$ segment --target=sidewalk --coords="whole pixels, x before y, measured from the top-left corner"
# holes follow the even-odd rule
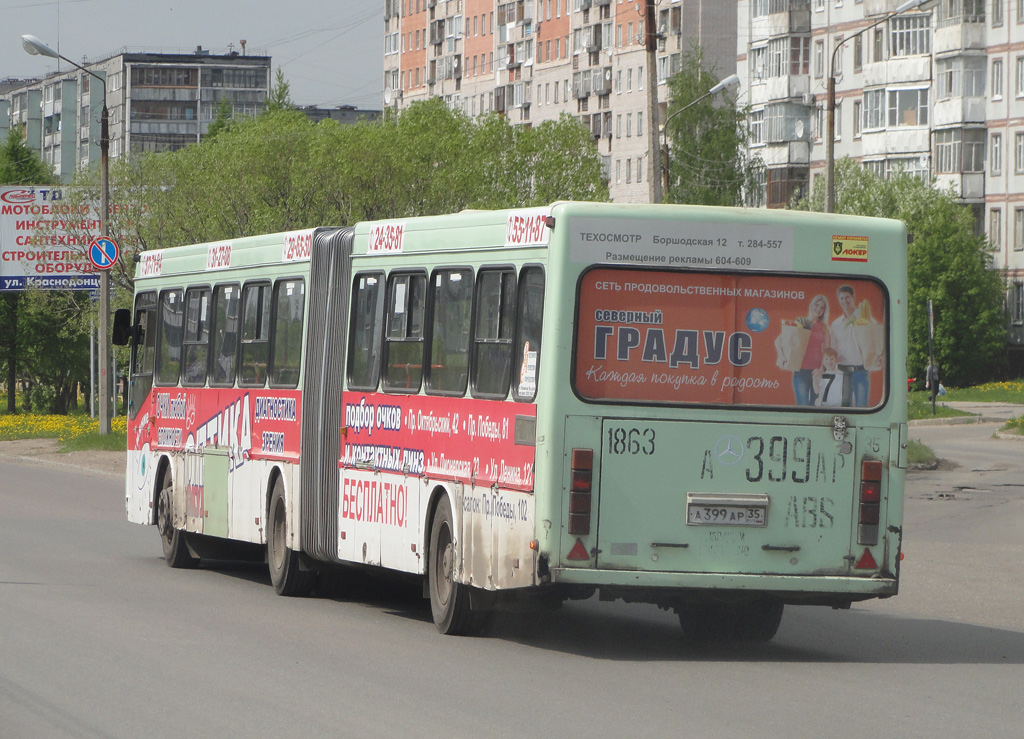
[[[1012,418],[1024,415],[1024,405],[1018,404],[975,402],[937,401],[936,406],[943,406],[973,414],[972,416],[963,416],[944,418],[930,418],[910,421],[908,425],[950,425],[970,423],[1004,423]]]

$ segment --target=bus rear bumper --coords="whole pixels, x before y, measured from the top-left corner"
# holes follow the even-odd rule
[[[898,591],[898,580],[891,576],[857,577],[826,575],[796,575],[652,572],[621,570],[593,570],[559,568],[551,570],[551,583],[570,587],[587,586],[598,589],[605,600],[621,599],[633,602],[669,603],[674,600],[714,599],[718,596],[735,597],[768,595],[787,603],[818,604],[845,607],[854,601],[895,596]]]

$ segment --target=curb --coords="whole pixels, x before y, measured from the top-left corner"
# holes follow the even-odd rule
[[[66,468],[72,468],[84,474],[92,474],[107,477],[124,479],[125,471],[117,472],[85,468],[77,464],[42,457],[26,455],[9,455],[0,453],[0,460],[17,463],[28,464],[39,466],[45,465]]]
[[[955,425],[990,423],[1005,423],[1007,419],[1001,418],[972,415],[968,416],[961,416],[912,420],[907,422],[909,427],[920,426]]]

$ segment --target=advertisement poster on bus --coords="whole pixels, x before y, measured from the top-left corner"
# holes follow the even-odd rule
[[[584,400],[712,405],[815,406],[823,409],[876,407],[885,399],[887,331],[886,295],[881,285],[869,279],[790,276],[743,273],[662,272],[654,270],[598,268],[585,273],[580,288],[574,388]]]
[[[73,204],[66,200],[62,189],[50,187],[6,187],[0,187],[0,291],[19,291],[31,288],[50,290],[99,290],[99,277],[88,255],[89,245],[100,230],[100,221],[89,204]]]
[[[532,490],[533,484],[535,405],[525,403],[459,398],[348,392],[344,396],[344,422],[340,468],[367,468],[487,486],[494,484],[512,490]]]

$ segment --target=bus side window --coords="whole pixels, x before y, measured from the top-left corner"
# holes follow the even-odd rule
[[[181,289],[164,290],[160,295],[159,308],[159,325],[158,348],[156,367],[156,384],[162,386],[177,385],[180,373],[184,307]]]
[[[184,366],[182,384],[188,386],[205,386],[208,371],[210,304],[210,288],[188,288],[185,298],[184,351]]]
[[[304,282],[300,279],[286,279],[277,281],[274,287],[273,306],[273,332],[271,346],[271,364],[270,379],[271,385],[279,387],[297,387],[299,379],[302,355],[302,341],[304,306]]]
[[[354,279],[351,323],[349,342],[348,384],[350,388],[371,391],[376,389],[378,381],[380,345],[380,330],[382,322],[382,299],[383,276],[379,274],[358,274]]]
[[[385,362],[386,370],[383,385],[385,390],[399,392],[416,392],[420,389],[423,372],[425,287],[426,283],[425,274],[391,274],[388,284],[387,311],[387,329],[385,341]]]
[[[266,383],[269,349],[270,287],[269,283],[252,283],[244,285],[242,293],[242,315],[241,354],[239,372],[239,384],[245,386],[262,386]]]
[[[238,285],[217,285],[214,291],[213,350],[210,378],[210,384],[217,386],[232,386],[235,381],[236,364],[238,348],[238,326],[240,291]]]
[[[518,297],[518,316],[516,336],[514,347],[514,358],[518,368],[513,380],[513,397],[518,401],[532,401],[536,394],[540,357],[544,295],[544,273],[540,267],[524,267],[520,274]]]
[[[132,367],[129,400],[129,414],[134,419],[152,389],[155,358],[156,320],[156,307],[157,301],[155,293],[143,293],[138,295],[135,306],[135,331],[132,346]]]
[[[426,387],[428,392],[451,395],[464,395],[468,377],[469,337],[473,292],[473,274],[471,269],[443,270],[435,272],[430,298],[432,319],[431,324],[430,357],[426,375]]]
[[[515,309],[516,280],[514,271],[510,269],[480,270],[477,287],[473,353],[473,396],[479,397],[506,398],[509,388]]]

